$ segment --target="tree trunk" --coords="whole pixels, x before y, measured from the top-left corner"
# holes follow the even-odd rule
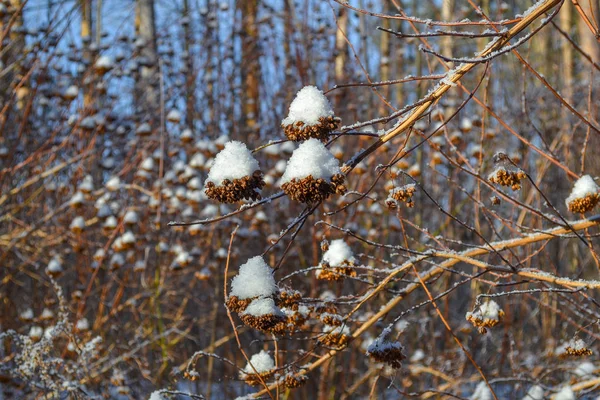
[[[243,84],[242,101],[243,119],[243,127],[242,132],[248,135],[253,135],[257,132],[259,117],[259,108],[260,66],[259,62],[260,54],[259,31],[257,25],[258,0],[246,0],[237,2],[242,14],[242,59],[241,71]]]
[[[157,119],[159,99],[158,84],[155,17],[154,6],[154,0],[136,0],[136,15],[135,26],[137,39],[142,41],[142,46],[140,50],[143,62],[140,69],[140,74],[136,84],[136,99],[138,112],[142,114],[142,120],[147,120],[152,121]]]

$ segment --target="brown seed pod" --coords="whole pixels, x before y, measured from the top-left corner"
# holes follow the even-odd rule
[[[256,316],[249,314],[240,314],[240,318],[246,325],[258,330],[266,332],[274,332],[272,330],[287,319],[282,315],[268,314],[260,316]]]
[[[316,278],[321,280],[336,281],[340,281],[348,277],[356,277],[357,273],[354,267],[354,263],[349,260],[344,260],[340,265],[335,267],[331,267],[328,263],[324,262],[320,263],[321,269],[317,270]]]
[[[298,310],[299,302],[302,298],[302,296],[300,292],[289,289],[284,289],[280,291],[278,302],[278,306],[283,308],[284,307],[296,311]]]
[[[286,375],[283,382],[286,387],[291,389],[293,388],[297,388],[303,386],[308,381],[308,377],[305,375],[295,374],[297,375],[289,374],[287,375]]]
[[[371,358],[377,362],[386,363],[390,365],[393,368],[399,369],[402,366],[401,361],[406,358],[402,352],[402,347],[396,342],[394,343],[389,343],[388,342],[389,346],[378,346],[370,347],[366,355]]]
[[[336,129],[339,125],[341,119],[331,116],[319,118],[319,122],[314,125],[308,125],[301,121],[298,121],[292,124],[282,124],[282,127],[287,138],[293,141],[302,141],[314,138],[325,142],[328,138],[330,133]]]
[[[390,190],[388,197],[386,201],[386,205],[391,209],[397,208],[400,203],[405,203],[407,207],[411,208],[414,207],[414,203],[412,199],[413,194],[416,192],[416,186],[413,184],[408,184],[401,187],[394,188]]]
[[[231,296],[227,298],[226,305],[228,309],[234,312],[239,313],[243,312],[253,300],[252,298],[240,300],[237,296]]]
[[[527,176],[522,170],[510,171],[503,167],[498,167],[487,177],[493,183],[508,187],[515,191],[521,189],[521,181]]]
[[[262,382],[265,382],[273,376],[274,372],[275,371],[268,371],[257,374],[255,373],[249,373],[244,375],[244,381],[248,384],[252,386],[257,386],[262,384]]]
[[[466,320],[472,323],[476,327],[481,334],[485,334],[487,332],[487,328],[493,327],[500,323],[505,314],[503,310],[499,308],[498,304],[493,301],[489,301],[483,304],[473,312],[468,312],[466,315]]]
[[[218,186],[211,182],[207,182],[205,192],[209,198],[223,203],[233,203],[238,202],[244,199],[259,200],[261,196],[257,189],[261,189],[264,187],[265,183],[263,179],[263,174],[260,170],[256,170],[252,176],[246,176],[239,179],[229,180],[225,180]]]
[[[591,211],[600,201],[600,194],[596,193],[594,194],[589,194],[582,198],[576,198],[572,200],[568,203],[568,208],[570,212],[577,213],[585,213]]]
[[[281,185],[284,192],[293,200],[303,203],[312,204],[325,200],[335,193],[343,195],[342,194],[346,193],[346,188],[344,185],[344,176],[340,174],[337,174],[331,177],[331,182],[321,178],[315,179],[310,175],[299,180],[295,178]]]
[[[349,331],[347,327],[337,327],[331,330],[327,333],[318,339],[321,343],[327,346],[332,347],[338,348],[343,346],[349,342],[351,336]]]

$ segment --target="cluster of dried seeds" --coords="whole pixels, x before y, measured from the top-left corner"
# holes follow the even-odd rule
[[[512,171],[507,170],[506,168],[500,167],[495,170],[489,175],[488,179],[493,183],[508,187],[515,191],[521,189],[521,181],[527,176],[522,170]]]
[[[296,374],[297,375],[289,374],[287,375],[286,375],[283,381],[285,386],[290,389],[297,388],[302,386],[308,381],[308,377],[306,375],[302,375]]]
[[[592,350],[586,347],[582,348],[577,348],[567,347],[564,354],[570,356],[582,357],[583,356],[589,356],[593,354]]]
[[[239,314],[240,317],[244,324],[258,330],[266,332],[270,332],[281,323],[286,321],[286,317],[282,315],[268,314],[260,316],[256,316],[249,314]]]
[[[234,203],[246,199],[257,200],[261,198],[260,194],[257,190],[263,188],[265,184],[263,177],[263,173],[259,170],[254,172],[252,176],[248,176],[238,179],[230,180],[226,179],[218,186],[211,182],[207,182],[205,192],[209,198],[224,203]]]
[[[337,329],[320,337],[319,340],[321,343],[329,347],[338,348],[343,346],[349,342],[350,336],[344,333],[339,331],[339,329]]]
[[[226,301],[226,305],[228,309],[234,312],[239,313],[245,311],[248,306],[252,301],[254,299],[250,298],[241,300],[236,296],[229,296]]]
[[[273,376],[274,372],[275,371],[266,371],[258,374],[254,373],[248,373],[244,375],[244,381],[248,384],[252,386],[257,386],[262,384],[262,382],[266,382],[268,380]]]
[[[402,352],[402,348],[398,347],[389,347],[385,348],[377,348],[373,349],[368,352],[368,356],[377,362],[386,363],[390,365],[393,368],[399,369],[402,366],[401,361],[406,358]]]
[[[466,317],[467,321],[471,322],[474,326],[478,328],[478,330],[481,334],[485,334],[487,332],[487,328],[493,327],[500,323],[501,319],[503,318],[505,314],[503,310],[498,310],[498,318],[482,318],[479,314],[475,313],[468,314]]]
[[[340,281],[348,277],[356,277],[358,272],[353,268],[354,264],[346,260],[342,265],[335,267],[331,267],[326,263],[321,264],[322,269],[318,271],[317,278],[321,280],[334,281]]]
[[[303,298],[300,292],[292,290],[281,290],[279,298],[278,306],[283,308],[284,307],[296,311],[298,310],[300,300]]]
[[[568,203],[568,208],[570,212],[577,213],[585,213],[591,210],[599,203],[600,199],[600,193],[593,193],[586,196],[582,198],[576,198]]]
[[[413,184],[409,184],[404,186],[395,188],[390,191],[386,204],[388,208],[393,209],[397,208],[400,203],[405,203],[407,207],[411,208],[415,206],[412,197],[416,190],[416,186]]]
[[[307,316],[297,311],[286,316],[286,319],[280,322],[272,328],[269,332],[276,334],[276,335],[291,334],[303,328],[307,320],[308,316]]]
[[[292,124],[282,125],[285,134],[288,139],[294,141],[302,141],[314,138],[325,142],[328,138],[330,133],[336,129],[340,122],[339,118],[329,116],[319,118],[319,122],[314,125],[308,125],[301,121],[298,121]]]
[[[331,182],[321,178],[315,179],[310,175],[299,180],[294,178],[285,183],[281,186],[284,192],[293,200],[303,203],[312,204],[325,200],[331,195],[335,193],[342,195],[346,193],[346,188],[344,185],[344,176],[340,174],[336,174],[331,177]]]

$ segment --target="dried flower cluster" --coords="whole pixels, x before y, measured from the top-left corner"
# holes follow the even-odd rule
[[[521,170],[509,170],[504,167],[497,167],[487,178],[492,182],[498,184],[502,186],[510,187],[514,191],[521,189],[521,181],[526,177],[525,173]]]
[[[259,190],[263,188],[265,184],[263,178],[263,174],[260,170],[256,170],[252,176],[246,176],[242,178],[230,180],[228,179],[224,180],[220,185],[216,185],[212,182],[207,182],[205,191],[207,196],[211,199],[224,203],[235,203],[245,199],[257,200],[261,198]]]
[[[323,336],[319,337],[319,341],[326,346],[336,348],[342,347],[348,343],[351,337],[350,332],[347,326],[340,326],[336,327],[326,326],[325,329],[325,333]]]
[[[497,303],[490,299],[489,301],[481,305],[479,308],[472,312],[467,312],[466,316],[466,320],[472,323],[476,327],[481,334],[485,334],[488,328],[496,326],[501,321],[505,314],[503,310],[499,307]]]
[[[330,133],[338,127],[340,119],[332,116],[328,116],[326,117],[320,117],[318,123],[313,125],[306,124],[302,121],[297,121],[289,125],[282,124],[282,127],[287,138],[293,141],[302,141],[314,138],[325,142],[328,138]]]
[[[386,205],[391,209],[397,208],[401,203],[405,203],[407,207],[411,208],[415,206],[412,197],[416,190],[416,186],[413,184],[409,184],[401,187],[394,188],[390,191],[388,197],[386,201]]]
[[[336,193],[342,195],[347,191],[346,187],[344,185],[344,176],[341,174],[336,174],[331,177],[331,182],[330,182],[323,178],[319,178],[315,179],[310,175],[300,179],[293,178],[281,186],[284,192],[292,199],[302,203],[313,204],[324,200]]]
[[[591,211],[600,201],[600,194],[596,193],[597,194],[590,194],[582,198],[576,198],[568,203],[568,208],[570,212],[577,213],[585,213]]]
[[[340,281],[348,277],[356,277],[357,273],[354,267],[354,262],[345,260],[341,265],[331,267],[327,262],[319,264],[321,268],[317,274],[317,278],[321,280],[334,281]]]
[[[367,355],[368,356],[377,362],[385,363],[396,369],[401,368],[402,364],[400,363],[406,358],[402,352],[402,348],[399,343],[396,342],[392,343],[386,343],[387,345],[381,345],[368,348]]]
[[[589,349],[585,342],[582,339],[576,338],[568,341],[559,346],[554,353],[560,358],[575,357],[583,357],[593,355],[593,350]]]
[[[283,382],[286,387],[291,389],[300,387],[306,384],[308,380],[308,376],[301,374],[291,374],[291,373],[284,376]]]

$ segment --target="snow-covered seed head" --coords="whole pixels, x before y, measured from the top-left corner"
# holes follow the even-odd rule
[[[556,356],[560,358],[589,356],[593,354],[592,350],[589,349],[586,344],[582,339],[574,338],[560,345],[554,352]]]
[[[273,276],[273,270],[265,262],[261,256],[256,256],[251,258],[244,264],[240,266],[239,273],[232,279],[230,297],[234,296],[241,300],[259,298],[270,297],[276,294],[279,290]]]
[[[306,86],[298,92],[295,98],[290,105],[288,116],[282,121],[282,125],[284,132],[288,139],[295,141],[301,141],[313,138],[325,141],[331,132],[336,129],[339,124],[339,119],[334,116],[334,113],[329,102],[321,90],[314,86]]]
[[[309,378],[305,375],[288,373],[290,374],[286,374],[283,380],[283,383],[286,387],[291,389],[300,387],[307,383],[308,379]]]
[[[413,194],[416,192],[416,184],[408,184],[401,187],[396,187],[390,190],[388,196],[386,200],[386,204],[390,209],[394,209],[398,207],[401,203],[405,203],[407,207],[411,208],[414,207],[414,203],[412,199]]]
[[[85,221],[83,217],[79,216],[76,216],[72,221],[70,225],[70,229],[73,233],[78,234],[82,232],[85,227]]]
[[[135,134],[139,136],[147,136],[151,134],[152,132],[152,128],[150,124],[146,122],[144,122],[137,127],[135,131]]]
[[[259,385],[266,380],[272,377],[275,371],[275,363],[272,357],[266,351],[262,350],[261,352],[253,355],[245,367],[240,373],[240,378],[246,381],[250,385],[254,386]]]
[[[174,109],[170,110],[166,117],[166,118],[169,122],[178,123],[181,121],[181,114],[178,110]]]
[[[82,192],[78,191],[77,191],[69,201],[69,205],[74,208],[78,208],[84,205],[85,203],[85,198]]]
[[[268,332],[272,332],[276,326],[286,320],[286,316],[275,304],[274,300],[271,298],[259,298],[250,302],[244,311],[239,314],[240,317],[246,325],[258,330]]]
[[[284,173],[281,179],[281,186],[285,193],[292,199],[299,202],[311,204],[327,199],[332,193],[343,194],[347,191],[344,185],[344,177],[339,166],[339,162],[333,155],[322,143],[315,139],[311,139],[301,144],[293,153],[288,163]]]
[[[104,75],[105,74],[114,68],[114,61],[110,56],[104,55],[98,58],[95,63],[94,66],[95,71],[100,75]]]
[[[367,349],[366,355],[377,362],[387,363],[393,368],[401,368],[401,361],[406,358],[402,352],[403,346],[397,341],[389,341],[387,338],[391,332],[388,328],[382,332],[382,334],[369,345]]]
[[[355,277],[357,274],[355,268],[354,270],[355,260],[351,248],[342,239],[338,239],[332,241],[327,247],[320,264],[320,269],[317,269],[316,273],[316,277],[321,280],[338,281],[343,279],[346,277]]]
[[[46,270],[47,274],[55,278],[61,275],[63,272],[62,260],[58,257],[53,257],[50,261],[47,266]]]
[[[346,325],[337,327],[325,325],[324,330],[325,334],[319,338],[319,341],[325,345],[331,347],[338,348],[343,346],[349,342],[351,335],[349,328]]]
[[[585,213],[592,210],[600,201],[600,188],[590,175],[584,175],[576,181],[570,194],[565,201],[566,204],[569,210],[574,213]]]
[[[490,300],[481,305],[475,310],[472,312],[467,312],[466,316],[466,320],[472,323],[476,327],[482,335],[487,332],[487,328],[496,326],[501,321],[505,314],[498,304],[494,300]]]
[[[227,203],[234,203],[244,199],[249,199],[256,200],[261,198],[259,190],[264,186],[263,174],[259,168],[259,164],[248,149],[245,144],[237,141],[226,142],[224,149],[218,153],[210,170],[205,184],[206,188],[205,191],[208,197],[217,201]]]

